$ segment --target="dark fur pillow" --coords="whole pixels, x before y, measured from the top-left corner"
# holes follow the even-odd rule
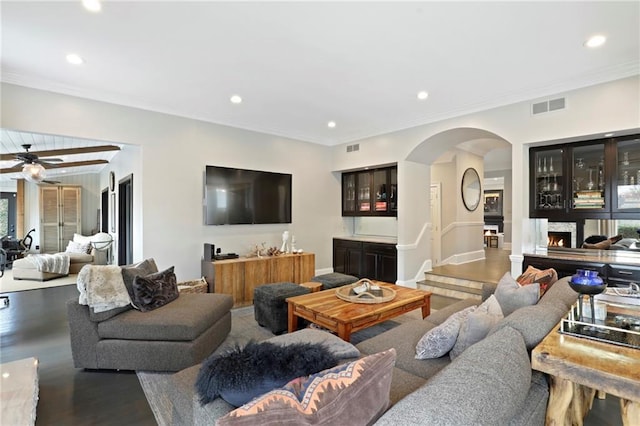
[[[314,343],[296,343],[283,346],[268,342],[249,342],[244,348],[236,347],[223,354],[211,356],[203,362],[196,381],[196,390],[203,405],[211,402],[219,396],[232,405],[238,407],[248,402],[257,396],[284,385],[295,378],[309,375],[337,365],[339,361],[325,345]]]
[[[165,305],[178,298],[179,294],[177,284],[176,277],[174,273],[174,266],[165,270],[157,273],[144,276],[135,276],[133,283],[133,290],[134,296],[132,300],[133,305],[138,309],[143,312],[151,311]]]

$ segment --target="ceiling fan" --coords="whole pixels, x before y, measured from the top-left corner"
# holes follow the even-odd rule
[[[11,167],[0,169],[0,173],[22,173],[25,179],[37,183],[59,183],[54,181],[48,181],[44,179],[46,169],[50,169],[85,166],[100,164],[107,164],[108,160],[100,159],[71,162],[65,162],[61,159],[53,156],[62,155],[84,154],[108,151],[120,150],[120,147],[113,145],[73,148],[34,152],[30,152],[31,144],[23,144],[25,152],[9,153],[0,155],[0,160],[6,161],[17,160],[20,162]]]

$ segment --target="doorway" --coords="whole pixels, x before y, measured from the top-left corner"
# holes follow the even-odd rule
[[[108,219],[109,218],[108,187],[101,191],[101,201],[100,224],[100,232],[108,233],[109,224]]]
[[[7,236],[7,235],[13,239],[16,239],[17,204],[16,201],[17,194],[13,192],[0,192],[0,237]]]
[[[133,175],[130,175],[119,181],[118,190],[118,265],[124,265],[133,263]]]
[[[441,262],[441,183],[435,183],[430,185],[430,200],[431,222],[432,226],[431,233],[431,256],[432,266],[438,266]]]

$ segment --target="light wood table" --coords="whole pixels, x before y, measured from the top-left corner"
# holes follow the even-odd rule
[[[623,425],[632,426],[640,425],[640,350],[563,334],[558,331],[557,325],[532,352],[532,368],[550,375],[551,382],[549,403],[547,408],[546,425],[582,425],[584,417],[591,407],[596,390],[608,393],[620,398]]]
[[[374,281],[378,285],[392,287],[396,292],[396,296],[392,301],[376,304],[351,303],[336,297],[336,288],[303,295],[287,298],[288,306],[288,332],[297,331],[298,317],[306,319],[331,331],[337,333],[340,338],[346,341],[350,341],[351,333],[367,328],[408,312],[420,308],[423,319],[430,314],[430,292],[398,286],[393,284]]]

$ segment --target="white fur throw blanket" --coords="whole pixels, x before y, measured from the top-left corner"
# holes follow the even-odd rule
[[[129,305],[131,302],[130,297],[124,283],[120,267],[113,265],[85,265],[79,272],[77,280],[77,287],[80,293],[79,300],[79,304],[88,305],[96,313],[107,311],[112,309]]]
[[[27,256],[27,259],[36,267],[38,271],[61,274],[69,274],[70,257],[64,253],[58,253],[56,254],[32,254]]]

